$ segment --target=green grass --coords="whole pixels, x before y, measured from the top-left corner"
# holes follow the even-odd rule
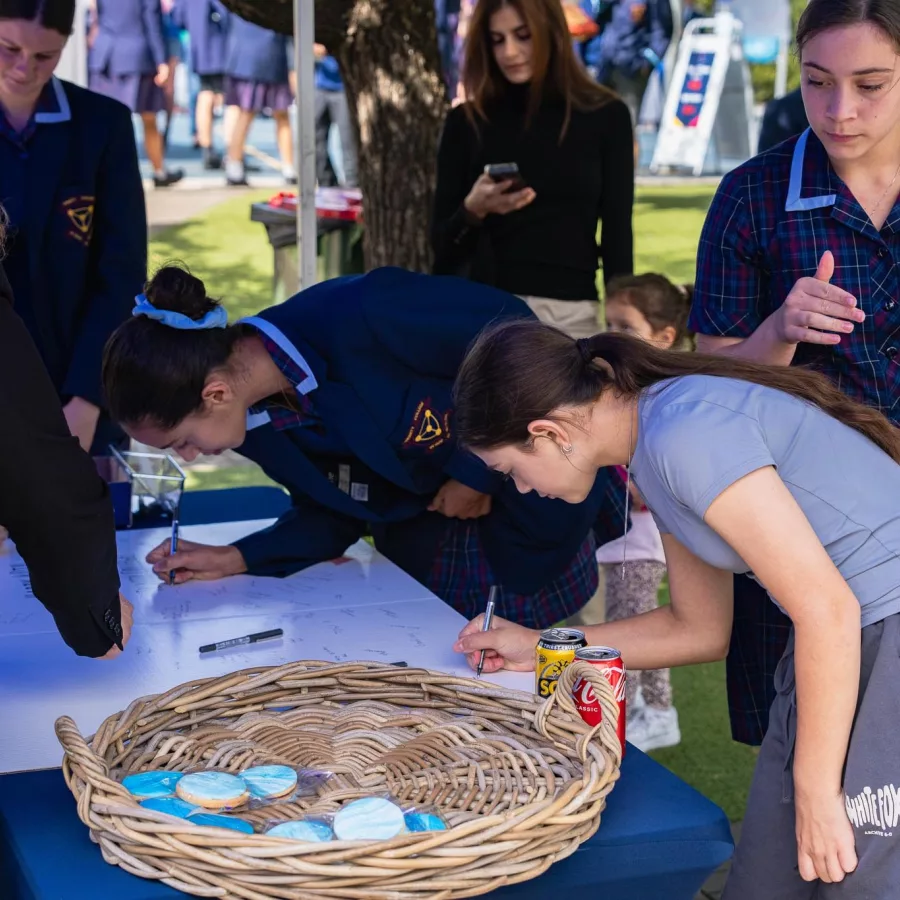
[[[272,303],[272,253],[263,225],[249,221],[251,203],[267,199],[272,195],[270,191],[247,193],[212,208],[196,218],[161,231],[150,243],[150,273],[169,261],[177,261],[187,266],[192,273],[204,281],[209,294],[222,299],[232,319],[252,314]]]
[[[174,258],[181,260],[206,282],[209,291],[223,300],[233,318],[254,312],[272,303],[272,254],[262,226],[249,220],[249,203],[258,198],[244,196],[220,205],[193,220],[161,232],[151,243],[151,260],[154,267]],[[725,693],[724,663],[674,669],[672,674],[683,739],[678,747],[654,753],[654,757],[719,805],[733,821],[742,818],[755,754],[750,748],[731,742]],[[636,271],[660,271],[679,283],[693,280],[697,239],[714,189],[709,186],[638,189],[635,209]],[[189,466],[189,488],[215,488],[269,483],[260,470],[252,465],[217,469],[205,462]]]

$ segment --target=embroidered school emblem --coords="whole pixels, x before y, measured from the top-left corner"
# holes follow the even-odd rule
[[[450,412],[441,413],[432,408],[431,398],[427,398],[416,406],[412,421],[402,446],[406,449],[417,447],[432,451],[450,439]]]
[[[67,217],[69,225],[66,236],[86,245],[90,244],[93,228],[93,219],[95,204],[95,196],[81,195],[66,200],[62,205]]]

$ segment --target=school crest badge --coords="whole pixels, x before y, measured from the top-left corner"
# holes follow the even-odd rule
[[[89,245],[93,230],[93,220],[95,205],[95,197],[90,195],[78,195],[63,202],[62,206],[67,218],[67,226],[66,236],[84,245]]]
[[[430,452],[436,449],[450,438],[450,411],[441,412],[435,409],[430,397],[417,404],[413,417],[402,446],[405,449],[420,448]]]

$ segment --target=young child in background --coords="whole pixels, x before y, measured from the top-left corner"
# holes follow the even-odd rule
[[[597,559],[604,571],[606,590],[606,620],[611,621],[627,618],[656,608],[658,590],[666,570],[662,541],[651,514],[632,484],[631,489],[631,527],[626,536],[601,546],[597,552]],[[605,303],[607,330],[628,333],[665,349],[683,347],[688,341],[687,325],[692,293],[691,286],[676,286],[663,276],[653,273],[617,278],[609,285]],[[643,751],[677,745],[681,740],[677,711],[673,705],[669,669],[628,673],[626,685],[627,739]],[[623,491],[627,482],[626,469],[619,467]]]

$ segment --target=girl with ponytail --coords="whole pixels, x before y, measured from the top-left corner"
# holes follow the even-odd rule
[[[850,399],[822,375],[799,368],[771,367],[736,358],[671,352],[624,334],[608,333],[576,341],[540,322],[514,321],[496,325],[475,342],[460,370],[454,390],[460,441],[524,492],[535,491],[578,504],[587,494],[600,467],[624,465],[659,526],[669,573],[671,604],[628,619],[585,628],[589,643],[617,647],[629,669],[650,670],[722,659],[727,652],[732,624],[733,573],[751,573],[793,622],[792,636],[776,677],[779,688],[757,764],[740,842],[725,894],[726,900],[753,900],[761,897],[810,898],[816,881],[830,884],[829,897],[888,897],[895,894],[899,809],[881,813],[866,801],[882,786],[896,783],[895,750],[900,719],[900,514],[900,433],[878,412]],[[486,649],[485,671],[532,668],[537,633],[495,618],[491,630],[482,634],[480,616],[464,629],[455,646],[473,665]]]

